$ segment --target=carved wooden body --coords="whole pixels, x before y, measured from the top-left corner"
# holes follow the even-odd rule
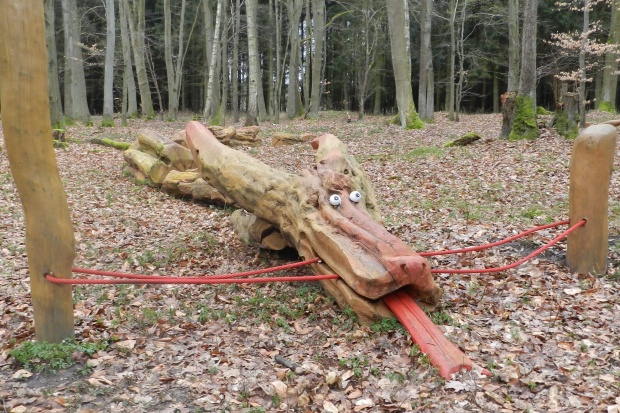
[[[347,152],[345,147],[334,135],[324,135],[314,140],[311,145],[318,151],[316,171],[306,171],[300,176],[274,169],[242,152],[231,149],[220,143],[207,128],[197,122],[190,122],[186,129],[187,142],[203,179],[218,190],[232,199],[241,207],[273,225],[280,231],[290,246],[294,247],[306,259],[320,257],[324,263],[314,266],[317,272],[335,272],[360,296],[375,300],[403,287],[420,299],[432,305],[438,302],[442,291],[432,279],[429,263],[398,238],[393,236],[372,217],[378,218],[374,192],[361,168]],[[351,201],[348,194],[357,190],[363,195],[359,203]],[[342,203],[334,208],[328,199],[334,194],[340,196]]]

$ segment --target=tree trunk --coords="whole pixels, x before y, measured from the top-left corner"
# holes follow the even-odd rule
[[[62,0],[63,20],[65,51],[65,74],[64,78],[65,102],[65,115],[72,119],[81,121],[87,124],[90,122],[90,114],[88,108],[82,53],[81,48],[79,44],[80,40],[81,29],[76,0]]]
[[[510,135],[512,129],[512,125],[514,120],[515,102],[516,92],[505,92],[501,97],[502,107],[502,128],[500,134],[500,139],[508,139]]]
[[[450,48],[449,57],[448,80],[447,103],[448,119],[455,121],[455,72],[456,40],[456,11],[458,4],[458,0],[450,0],[450,17],[449,21],[450,29]]]
[[[556,110],[556,117],[555,126],[558,133],[568,139],[575,139],[579,132],[577,117],[579,106],[579,97],[578,93],[565,93],[562,98],[562,102],[561,107]]]
[[[57,50],[56,46],[55,23],[55,17],[54,0],[44,0],[45,16],[45,22],[46,44],[48,55],[48,76],[49,86],[50,106],[51,124],[58,128],[62,125],[64,116],[63,111],[60,90],[59,79]]]
[[[51,273],[60,278],[70,278],[75,254],[74,232],[66,197],[53,150],[48,90],[48,65],[46,54],[43,4],[40,0],[1,1],[0,8],[3,12],[0,16],[0,98],[4,136],[11,172],[23,206],[26,229],[26,244],[36,340],[57,343],[74,337],[72,289],[70,285],[58,285],[48,282],[45,277],[45,273]]]
[[[309,113],[311,118],[317,118],[319,114],[322,90],[322,80],[323,54],[324,42],[326,34],[325,27],[325,2],[321,0],[312,0],[313,17],[314,27],[313,33],[314,41],[314,49],[312,55],[312,77],[311,96],[310,109]]]
[[[226,118],[228,102],[229,76],[227,64],[222,63],[221,68],[221,94],[219,107],[218,107],[216,116],[217,122],[213,122],[214,125],[226,125]],[[224,23],[222,29],[223,29],[220,41],[220,47],[219,49],[221,53],[220,62],[228,62],[228,30],[227,28],[231,26],[231,22],[229,21],[226,7],[223,7],[222,14],[223,14],[221,18]]]
[[[114,7],[114,0],[106,0],[105,4],[106,12],[106,41],[105,62],[104,85],[104,92],[103,115],[102,126],[114,126],[114,91],[113,87],[114,69],[114,62],[115,46],[116,32],[115,23],[116,21]]]
[[[121,42],[123,57],[123,99],[121,112],[123,113],[124,118],[137,116],[138,112],[136,90],[131,53],[131,43],[129,38],[128,19],[126,9],[123,4],[123,0],[119,0],[119,18],[121,37]]]
[[[205,106],[203,114],[203,122],[208,124],[213,116],[215,107],[215,82],[219,79],[216,79],[216,74],[217,62],[219,53],[218,49],[219,41],[223,0],[218,0],[217,4],[215,26],[213,37],[213,42],[209,64],[209,72]]]
[[[499,87],[499,77],[497,71],[497,66],[494,66],[493,79],[493,113],[498,113],[500,109],[500,105],[499,104],[500,100]]]
[[[618,64],[617,60],[620,56],[616,51],[608,51],[605,55],[605,65],[603,75],[602,95],[599,104],[599,109],[614,113],[616,112],[616,96],[618,76],[617,77]],[[620,0],[613,0],[611,8],[611,18],[610,29],[607,43],[620,44]]]
[[[234,15],[232,18],[233,24],[233,40],[232,73],[232,87],[231,106],[233,121],[235,123],[239,121],[239,62],[239,42],[241,22],[240,19],[241,14],[240,9],[240,0],[235,0]]]
[[[520,53],[519,30],[519,0],[508,0],[508,64],[507,91],[509,92],[517,90],[519,82],[519,57]]]
[[[165,61],[167,77],[168,99],[168,118],[175,121],[178,117],[179,107],[179,92],[183,55],[184,31],[184,21],[186,5],[186,0],[182,0],[181,5],[181,9],[180,20],[178,24],[179,29],[178,36],[177,63],[176,68],[173,62],[172,49],[172,33],[171,28],[172,22],[170,6],[170,0],[164,0],[164,43]]]
[[[460,110],[463,93],[463,88],[465,77],[464,59],[465,59],[464,49],[466,14],[467,0],[464,0],[462,5],[460,17],[461,26],[459,30],[459,37],[456,44],[456,51],[459,58],[459,66],[458,81],[456,87],[455,114],[454,120],[459,123],[460,119]]]
[[[434,119],[434,81],[432,48],[431,47],[431,34],[433,7],[433,0],[424,0],[422,3],[422,9],[420,15],[421,43],[420,50],[420,66],[418,104],[420,118],[425,121]]]
[[[274,122],[279,124],[281,105],[282,83],[284,80],[284,75],[283,70],[286,59],[287,52],[285,50],[284,57],[281,50],[282,38],[282,23],[283,17],[282,15],[283,11],[279,1],[273,1],[273,5],[275,21],[275,33],[276,55],[275,59],[276,63],[275,75],[276,83],[274,90],[273,102],[274,110]]]
[[[133,8],[130,8],[128,0],[122,0],[125,8],[134,57],[140,95],[141,109],[142,116],[149,118],[154,118],[154,112],[146,65],[145,26],[145,0],[133,0]]]
[[[287,0],[287,8],[289,19],[289,33],[290,55],[287,94],[286,111],[287,117],[290,119],[302,114],[301,98],[299,88],[300,52],[299,23],[303,5],[302,0]]]
[[[532,139],[538,138],[538,126],[536,120],[536,62],[537,16],[538,0],[525,0],[524,11],[524,19],[521,44],[522,48],[519,84],[511,133],[510,132],[509,140]]]
[[[579,94],[579,124],[580,128],[586,128],[586,102],[587,98],[586,93],[587,72],[585,58],[589,42],[588,38],[590,22],[589,23],[590,0],[584,0],[583,20],[583,24],[579,54],[579,86],[578,90]]]
[[[258,118],[258,83],[261,82],[258,43],[257,10],[258,0],[246,0],[246,6],[248,33],[248,49],[249,71],[248,106],[245,125],[256,125]]]
[[[424,124],[419,118],[415,108],[411,83],[411,74],[409,44],[409,14],[406,0],[386,0],[392,59],[396,90],[396,100],[399,112],[400,125],[406,129],[416,129],[423,128]]]

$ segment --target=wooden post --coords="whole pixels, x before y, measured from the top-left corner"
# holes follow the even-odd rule
[[[572,225],[585,218],[588,222],[568,236],[567,261],[572,272],[605,274],[607,266],[608,244],[608,208],[609,188],[614,157],[617,135],[615,127],[611,125],[601,124],[587,127],[575,140],[571,159],[569,199],[569,217]]]
[[[6,147],[11,171],[22,202],[26,226],[26,247],[29,267],[36,339],[42,341],[57,342],[74,337],[72,291],[69,285],[59,286],[49,282],[43,277],[46,272],[54,273],[57,277],[70,278],[75,253],[73,229],[66,198],[59,174],[53,149],[48,90],[47,57],[45,40],[43,2],[39,0],[24,0],[20,1],[0,0],[0,100],[2,104],[2,118]]]

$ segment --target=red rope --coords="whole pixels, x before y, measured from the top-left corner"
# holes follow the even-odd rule
[[[248,279],[237,279],[241,277],[274,272],[303,266],[319,262],[319,258],[264,269],[235,273],[196,277],[180,277],[158,276],[116,272],[78,268],[74,268],[72,272],[126,278],[121,280],[95,280],[58,278],[51,274],[45,274],[46,279],[55,284],[83,285],[88,284],[222,284],[245,283],[292,282],[324,280],[340,278],[337,274],[306,276],[271,277]],[[431,273],[482,273],[499,272],[516,267],[534,257],[558,242],[587,222],[583,219],[559,235],[549,242],[527,256],[511,264],[501,267],[478,269],[432,269]],[[570,224],[569,219],[555,223],[539,226],[503,240],[484,245],[454,250],[420,253],[421,256],[430,256],[450,254],[481,250],[504,244],[539,230],[556,227],[561,225]]]
[[[146,275],[79,268],[74,268],[73,272],[79,273],[126,278],[122,280],[100,280],[72,279],[58,278],[51,274],[45,274],[46,279],[53,283],[60,284],[82,285],[89,284],[221,284],[244,283],[292,282],[309,281],[340,278],[337,274],[306,276],[270,277],[240,280],[238,277],[242,277],[285,270],[303,266],[319,262],[320,258],[316,258],[308,260],[264,269],[208,276],[192,277],[178,277]]]
[[[248,276],[281,271],[303,266],[319,262],[321,258],[315,258],[309,260],[263,269],[242,272],[196,277],[184,277],[189,279],[193,278],[200,279],[204,277],[209,277],[209,279],[224,279]],[[79,268],[73,268],[73,272],[86,274],[108,276],[135,279],[155,279],[170,278],[175,280],[181,277],[168,277],[116,272]]]
[[[430,273],[450,273],[455,274],[478,273],[482,273],[501,272],[516,267],[534,257],[560,241],[578,228],[586,223],[586,219],[583,219],[572,226],[553,239],[549,242],[525,257],[511,264],[505,266],[499,267],[479,269],[432,269]]]
[[[99,285],[106,284],[225,284],[248,283],[292,282],[313,281],[340,278],[337,274],[306,276],[272,277],[241,279],[225,279],[209,277],[162,277],[156,276],[148,278],[116,279],[107,280],[103,279],[70,279],[58,278],[50,274],[44,275],[48,281],[57,284],[66,284],[77,285],[94,284]]]
[[[522,237],[541,230],[570,224],[570,220],[566,220],[558,222],[535,227],[500,241],[495,242],[478,246],[469,247],[460,249],[438,251],[428,252],[422,252],[417,254],[424,257],[431,256],[444,255],[468,252],[474,251],[478,251],[501,245],[515,240]]]

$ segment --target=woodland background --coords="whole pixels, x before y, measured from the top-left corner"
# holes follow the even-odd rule
[[[421,120],[431,120],[436,109],[449,112],[449,119],[458,120],[460,111],[471,113],[499,112],[501,94],[519,89],[519,72],[530,66],[533,97],[538,105],[553,110],[566,92],[579,92],[584,106],[615,111],[617,82],[617,46],[620,42],[619,2],[583,0],[567,3],[509,0],[386,0],[325,1],[321,0],[198,0],[108,0],[102,1],[46,0],[52,121],[59,126],[66,118],[88,122],[92,114],[103,114],[108,123],[116,111],[128,117],[143,116],[177,119],[179,110],[203,114],[203,121],[221,125],[229,114],[236,122],[243,111],[258,119],[278,122],[281,111],[291,118],[305,114],[315,118],[320,110],[356,111],[360,115],[398,113],[398,91],[411,89]],[[389,32],[398,33],[396,26],[403,25],[402,48],[391,43]],[[395,76],[394,64],[406,63],[405,76]]]

